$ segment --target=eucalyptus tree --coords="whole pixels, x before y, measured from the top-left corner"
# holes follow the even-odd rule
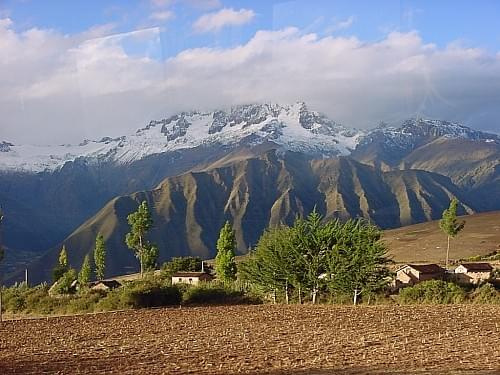
[[[332,247],[327,258],[327,274],[326,281],[327,287],[332,294],[353,295],[353,303],[357,303],[358,296],[365,294],[369,295],[382,289],[386,286],[390,279],[391,274],[386,265],[391,262],[387,255],[387,249],[381,240],[381,231],[377,228],[363,219],[350,220],[342,225],[337,233],[336,243]]]
[[[268,292],[272,291],[274,296],[277,289],[284,289],[287,297],[289,286],[298,291],[300,304],[303,290],[309,292],[313,303],[317,302],[318,294],[325,289],[336,295],[354,294],[355,303],[360,294],[370,295],[386,286],[390,275],[387,265],[390,261],[387,255],[387,249],[380,240],[381,233],[378,228],[363,220],[353,220],[343,223],[338,220],[326,220],[314,210],[306,219],[296,219],[292,227],[282,225],[265,231],[248,260],[240,266],[241,276]]]

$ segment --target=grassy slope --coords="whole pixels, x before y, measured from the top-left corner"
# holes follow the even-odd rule
[[[417,263],[432,262],[445,263],[446,237],[438,227],[438,220],[422,223],[384,231],[383,238],[389,249],[389,254],[396,263]],[[458,219],[467,221],[464,229],[456,238],[451,241],[450,258],[456,260],[478,255],[485,255],[500,249],[500,211],[496,211],[463,216]],[[247,255],[236,256],[236,262],[244,261]],[[208,264],[213,264],[214,259],[204,261]]]
[[[444,262],[446,250],[446,237],[439,228],[438,221],[433,221],[385,231],[383,237],[390,250],[390,254],[396,262]],[[450,254],[450,259],[458,259],[478,255],[484,255],[496,250],[500,250],[500,211],[495,211],[462,217],[466,222],[465,228],[456,238],[451,241]]]

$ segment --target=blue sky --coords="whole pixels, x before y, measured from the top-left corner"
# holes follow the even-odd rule
[[[500,103],[500,29],[497,18],[500,13],[500,1],[490,0],[467,1],[463,0],[380,0],[376,1],[304,0],[289,1],[267,0],[244,1],[238,0],[0,0],[0,112],[4,114],[5,123],[0,126],[0,139],[23,142],[78,141],[85,138],[124,134],[140,127],[151,119],[163,117],[179,110],[198,109],[206,110],[250,102],[269,101],[284,102],[304,100],[312,107],[349,126],[368,128],[382,121],[396,124],[404,118],[418,116],[455,120],[477,128],[499,132]],[[30,131],[35,123],[45,130],[42,137]]]
[[[0,9],[15,21],[18,30],[34,27],[54,29],[66,34],[76,34],[100,25],[114,24],[113,32],[126,32],[150,26],[162,26],[162,37],[165,41],[165,55],[171,56],[183,49],[204,46],[219,46],[224,47],[248,41],[259,29],[280,29],[284,27],[293,26],[319,34],[354,35],[363,40],[372,41],[381,39],[390,31],[406,31],[417,30],[425,41],[442,46],[459,40],[464,44],[496,51],[500,50],[500,30],[497,17],[500,13],[500,2],[495,0],[468,1],[464,0],[381,0],[375,1],[305,0],[291,1],[269,0],[239,1],[235,0],[205,1],[165,1],[165,6],[157,6],[146,0],[5,0],[0,2]],[[234,9],[249,8],[257,14],[252,22],[239,28],[213,34],[193,34],[190,26],[203,13],[227,6]],[[150,19],[151,14],[165,9],[171,10],[173,17],[165,21]],[[352,19],[351,25],[342,29],[335,29],[334,25]]]

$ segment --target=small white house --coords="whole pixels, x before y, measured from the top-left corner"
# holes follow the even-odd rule
[[[213,276],[205,272],[178,272],[172,275],[172,285],[180,283],[187,284],[196,285],[202,282],[207,282],[213,280]]]
[[[493,269],[493,267],[488,263],[481,263],[462,263],[455,269],[455,273],[459,281],[469,283],[476,284],[484,280],[490,279]]]

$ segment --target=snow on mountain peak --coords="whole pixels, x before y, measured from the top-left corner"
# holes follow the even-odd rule
[[[464,139],[475,141],[480,141],[500,143],[500,138],[496,135],[487,133],[472,129],[459,123],[441,120],[418,118],[414,118],[403,121],[401,127],[393,127],[383,123],[368,133],[359,141],[360,147],[375,142],[383,142],[385,148],[389,148],[403,150],[410,150],[429,140],[442,137]]]
[[[14,146],[13,144],[5,141],[1,141],[3,142],[0,142],[0,152],[8,152],[10,151],[12,146]]]
[[[92,162],[111,162],[126,164],[150,155],[201,146],[220,145],[236,145],[249,139],[254,143],[271,141],[289,150],[298,151],[321,156],[347,155],[355,148],[363,132],[348,129],[317,112],[310,111],[302,101],[291,105],[265,104],[255,104],[234,106],[227,110],[218,110],[211,112],[183,112],[165,119],[153,120],[145,127],[130,135],[116,138],[105,137],[99,141],[86,140],[77,145],[42,146],[24,145],[16,146],[6,142],[0,143],[0,170],[37,172],[57,170],[67,162],[82,158]]]
[[[77,145],[42,146],[26,145],[16,145],[6,142],[0,142],[0,171],[18,171],[31,172],[54,171],[71,161],[82,159],[89,163],[112,163],[125,164],[142,159],[150,155],[203,146],[209,147],[222,145],[255,144],[271,141],[287,150],[303,152],[318,157],[349,155],[356,147],[376,143],[390,149],[409,150],[428,140],[443,137],[486,141],[500,144],[500,137],[475,130],[454,122],[417,118],[406,120],[397,128],[383,124],[370,131],[361,131],[344,127],[320,113],[309,110],[305,103],[299,102],[289,105],[282,105],[271,103],[234,106],[226,110],[218,110],[210,112],[182,112],[164,119],[150,121],[148,125],[138,130],[133,134],[114,138],[105,137],[98,141],[86,140]]]

